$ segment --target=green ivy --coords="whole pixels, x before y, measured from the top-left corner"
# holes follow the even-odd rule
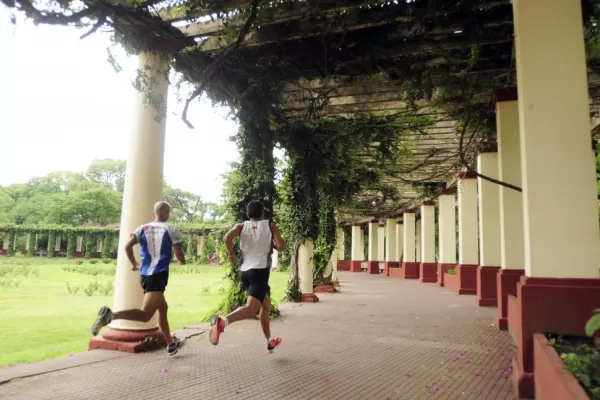
[[[106,233],[103,235],[102,250],[102,258],[108,259],[110,256],[114,237],[112,233]]]
[[[186,249],[186,260],[188,263],[192,263],[196,261],[196,251],[197,241],[192,234],[189,234],[187,238]]]
[[[14,246],[16,239],[16,233],[13,229],[13,231],[9,231],[8,247],[7,251],[7,255],[10,256],[14,256],[15,248],[14,249],[15,245]]]
[[[344,259],[347,260],[351,260],[352,235],[351,231],[351,227],[347,226],[342,228],[344,233]]]
[[[328,277],[324,275],[331,258],[332,253],[335,249],[337,241],[336,226],[334,207],[331,197],[328,193],[322,193],[319,197],[319,210],[318,214],[319,220],[319,227],[318,236],[315,245],[313,258],[314,262],[313,279],[315,284],[331,283],[331,273]]]
[[[77,238],[76,234],[73,232],[67,232],[67,255],[66,253],[67,258],[72,259],[76,250]]]

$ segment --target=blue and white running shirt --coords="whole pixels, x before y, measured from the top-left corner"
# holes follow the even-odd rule
[[[159,222],[155,221],[138,227],[133,234],[137,242],[140,246],[140,252],[141,260],[140,275],[144,276],[148,276],[168,271],[170,262],[173,256],[173,246],[182,242],[179,230],[166,222]]]

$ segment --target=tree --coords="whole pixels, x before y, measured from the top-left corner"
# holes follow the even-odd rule
[[[172,206],[171,216],[172,220],[182,222],[199,223],[203,222],[208,210],[208,204],[203,202],[201,196],[184,190],[173,188],[165,184],[164,189],[164,199]]]
[[[123,193],[126,165],[125,160],[105,159],[100,160],[94,160],[88,168],[86,175],[90,180],[100,183],[113,190],[119,193]]]

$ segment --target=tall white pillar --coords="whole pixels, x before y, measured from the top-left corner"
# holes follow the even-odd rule
[[[55,240],[55,250],[56,252],[60,251],[61,247],[61,237],[60,235],[56,235]]]
[[[404,226],[402,222],[403,221],[397,221],[396,224],[396,254],[394,262],[395,261],[401,261],[404,253]]]
[[[492,183],[481,178],[478,178],[478,188],[479,234],[480,238],[479,243],[480,265],[487,267],[500,267],[501,262],[500,239],[500,220],[499,216],[500,212],[499,199],[499,185]],[[478,156],[477,160],[479,173],[494,179],[498,179],[498,156],[496,152],[481,152]]]
[[[271,268],[272,270],[276,270],[278,266],[278,259],[279,253],[278,251],[274,249],[271,256]]]
[[[353,225],[351,229],[352,236],[351,249],[351,259],[355,261],[360,261],[364,260],[364,252],[361,241],[361,237],[362,231],[361,227],[357,225]]]
[[[506,96],[496,96],[496,114],[497,128],[499,180],[522,188],[522,180],[519,132],[519,119],[518,102],[516,98],[516,90]],[[501,269],[524,270],[524,237],[523,214],[523,200],[522,193],[512,189],[500,186],[499,190],[500,208],[499,216],[500,220],[501,258]],[[505,97],[509,101],[502,101]]]
[[[380,267],[383,268],[383,264],[382,264],[385,260],[385,229],[384,225],[379,225],[378,228],[378,236],[377,249],[378,247],[377,254],[377,259],[380,263]]]
[[[96,252],[101,253],[103,249],[103,240],[102,238],[98,238],[96,245]]]
[[[82,252],[83,250],[83,236],[77,236],[76,239],[76,252]]]
[[[386,219],[385,228],[385,262],[397,262],[397,252],[396,245],[397,247],[396,238],[396,219]]]
[[[313,264],[314,244],[311,239],[307,239],[299,246],[298,253],[298,263],[299,285],[300,292],[301,292],[303,301],[312,302],[317,301],[318,297],[313,292]]]
[[[422,234],[421,223],[421,219],[416,220],[415,235],[415,248],[416,252],[415,257],[416,262],[421,262],[422,258],[422,247],[421,238]]]
[[[375,219],[375,222],[371,221],[368,225],[369,232],[368,237],[368,261],[378,261],[378,223]]]
[[[458,181],[458,219],[459,241],[459,265],[479,265],[478,248],[478,230],[477,187],[477,181],[474,176],[467,173],[462,173]]]
[[[439,211],[438,220],[439,242],[439,263],[453,265],[457,264],[456,253],[456,195],[451,192],[441,193],[439,197]]]
[[[168,74],[171,62],[154,53],[144,52],[139,55],[139,69],[142,79],[140,80],[142,91],[138,94],[136,119],[137,123],[132,133],[125,177],[119,239],[114,300],[115,311],[141,307],[143,292],[139,282],[139,273],[131,270],[131,266],[123,249],[133,231],[139,226],[153,219],[153,205],[163,197],[163,170],[168,82]],[[111,323],[111,327],[121,329],[151,329],[157,326],[155,317],[145,324],[120,319]],[[135,256],[139,258],[139,251],[134,251]]]
[[[337,228],[336,231],[337,238],[336,241],[336,248],[338,255],[338,260],[345,260],[345,236],[343,228]]]
[[[430,202],[426,202],[421,205],[421,263],[435,263],[435,204]]]
[[[199,258],[201,257],[203,253],[204,247],[205,238],[204,235],[199,235],[197,239],[197,243],[196,254],[197,258]]]
[[[600,235],[598,227],[598,217],[595,164],[590,148],[591,144],[587,71],[583,31],[581,3],[570,0],[555,0],[550,8],[543,0],[517,0],[513,4],[519,107],[521,156],[523,187],[525,258],[526,276],[565,278],[600,278]],[[548,48],[540,43],[553,43]],[[547,228],[551,221],[552,229]],[[553,95],[548,94],[550,87]]]
[[[404,233],[403,237],[404,241],[403,248],[404,246],[403,255],[404,259],[404,263],[412,263],[416,262],[415,237],[416,224],[415,223],[415,212],[405,212],[403,224],[404,228]]]
[[[31,233],[27,233],[26,237],[25,241],[26,239],[25,246],[25,251],[26,249],[29,253],[30,247],[30,243]]]

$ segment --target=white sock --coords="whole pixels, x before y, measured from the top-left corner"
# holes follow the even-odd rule
[[[225,317],[222,318],[222,319],[224,323],[224,327],[227,327],[229,323],[228,319]]]
[[[270,337],[266,339],[267,341],[268,342],[269,342],[273,339]]]

